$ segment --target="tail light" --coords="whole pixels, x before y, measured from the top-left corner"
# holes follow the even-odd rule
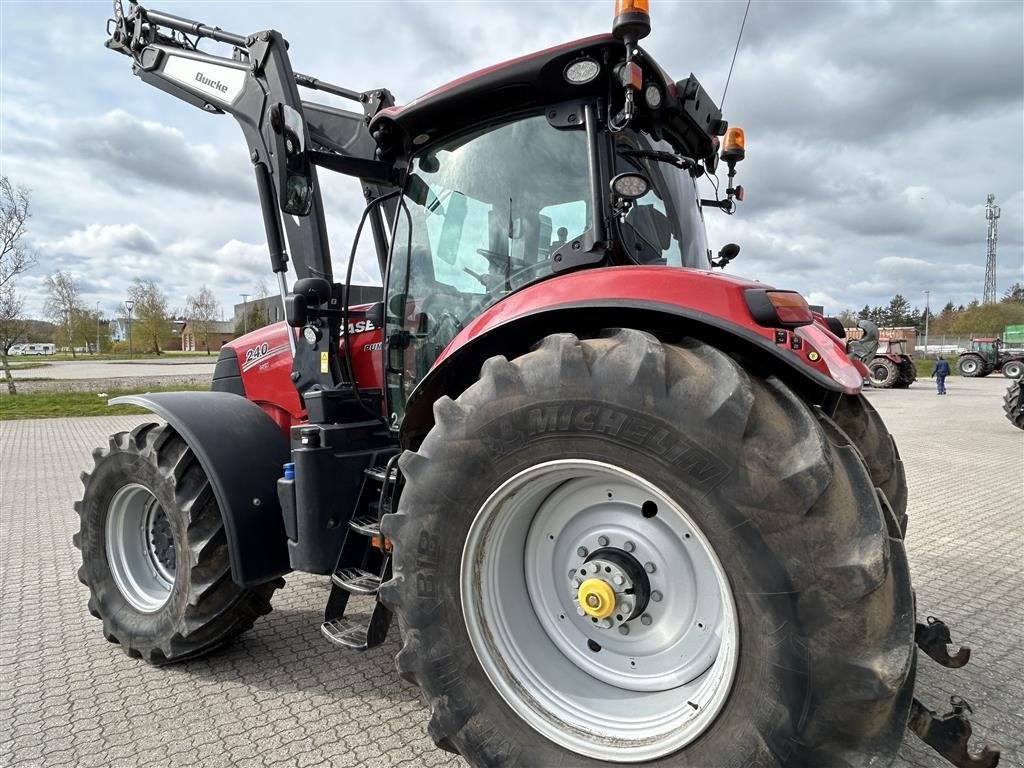
[[[796,327],[813,324],[813,315],[806,300],[798,292],[772,289],[750,289],[745,292],[745,299],[753,317],[761,325],[767,327]]]

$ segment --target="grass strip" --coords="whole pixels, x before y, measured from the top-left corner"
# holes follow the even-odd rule
[[[128,405],[107,406],[107,400],[121,395],[171,391],[205,391],[209,386],[180,384],[161,387],[154,387],[106,390],[103,397],[94,392],[74,392],[56,393],[52,392],[30,393],[0,396],[0,420],[139,414],[147,413],[144,409]]]

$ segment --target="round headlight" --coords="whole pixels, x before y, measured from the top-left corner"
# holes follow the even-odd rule
[[[655,84],[651,83],[646,86],[644,90],[644,95],[645,101],[648,107],[653,110],[659,108],[662,103],[662,93],[660,88]]]
[[[650,190],[650,183],[645,177],[637,173],[626,172],[618,175],[611,180],[611,188],[614,194],[621,198],[629,200],[634,200],[643,197]]]
[[[591,58],[580,58],[568,64],[564,71],[564,77],[567,82],[578,85],[587,83],[595,79],[600,72],[600,64],[595,60]]]
[[[311,346],[316,346],[321,337],[320,333],[315,327],[308,325],[302,329],[302,334],[305,341]]]

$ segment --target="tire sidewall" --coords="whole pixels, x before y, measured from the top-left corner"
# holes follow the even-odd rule
[[[81,548],[86,578],[100,604],[100,612],[127,634],[121,641],[131,646],[133,637],[145,638],[166,637],[175,631],[187,607],[190,563],[187,543],[187,521],[177,505],[172,481],[145,455],[115,451],[98,463],[86,486],[82,507]],[[111,502],[118,491],[129,484],[141,485],[151,492],[165,511],[175,545],[176,577],[168,599],[160,608],[151,613],[140,611],[125,598],[115,580],[109,564],[106,542],[106,525]]]
[[[895,379],[897,374],[895,367],[891,362],[887,360],[873,362],[871,368],[871,380],[874,385],[883,388],[891,386]],[[883,371],[884,375],[881,378],[876,375],[878,371]]]
[[[742,766],[765,758],[764,741],[780,757],[795,748],[790,737],[809,712],[792,712],[793,701],[811,707],[812,668],[808,649],[800,637],[786,567],[727,493],[735,469],[720,456],[737,456],[739,451],[711,453],[707,448],[721,442],[715,434],[684,434],[668,414],[642,413],[615,406],[637,425],[630,438],[571,428],[548,434],[528,436],[529,414],[544,404],[506,401],[475,411],[461,438],[448,443],[443,457],[432,457],[432,471],[402,496],[402,512],[409,514],[402,540],[415,543],[416,551],[397,556],[408,565],[402,610],[412,612],[433,664],[447,669],[424,682],[433,697],[447,701],[454,718],[471,729],[473,722],[501,722],[506,753],[516,753],[521,764],[599,764],[567,751],[539,735],[499,698],[480,664],[467,634],[459,593],[463,544],[476,514],[493,491],[517,473],[543,462],[566,458],[598,460],[635,473],[655,486],[690,515],[711,544],[730,582],[739,622],[739,662],[727,702],[711,726],[680,752],[662,758],[658,764],[677,764],[681,756],[696,765]],[[705,461],[697,468],[670,462],[666,444],[702,449]],[[557,407],[578,409],[609,408],[609,399],[557,400]],[[664,430],[668,437],[655,442],[651,436]]]

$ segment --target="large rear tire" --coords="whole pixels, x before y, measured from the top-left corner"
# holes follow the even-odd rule
[[[94,450],[95,469],[82,477],[85,488],[83,499],[74,506],[80,517],[80,529],[73,542],[82,552],[83,563],[77,576],[90,589],[89,612],[103,621],[103,635],[133,657],[141,657],[153,664],[164,664],[201,656],[253,626],[254,621],[271,610],[270,597],[285,582],[281,578],[250,589],[237,586],[231,579],[223,521],[206,474],[182,437],[171,426],[148,423],[111,437],[107,448]]]
[[[900,378],[899,370],[896,364],[886,358],[878,357],[872,360],[869,365],[870,379],[873,386],[880,388],[891,388],[896,386]]]
[[[1006,418],[1015,426],[1020,429],[1024,430],[1024,392],[1021,387],[1024,386],[1024,380],[1019,379],[1010,385],[1005,394],[1003,400],[1003,408]]]
[[[908,491],[904,466],[895,442],[877,411],[863,394],[842,396],[833,417],[838,426],[848,435],[863,457],[872,481],[885,498],[899,527],[901,536],[905,536],[908,521],[907,510]]]
[[[555,334],[512,363],[499,356],[486,361],[479,380],[455,401],[443,396],[434,405],[436,424],[416,452],[403,453],[400,465],[406,481],[397,513],[384,516],[381,529],[394,543],[394,577],[381,589],[381,598],[398,616],[404,643],[396,662],[402,676],[420,686],[432,709],[428,732],[440,747],[461,753],[472,765],[593,766],[640,760],[657,765],[868,765],[892,759],[902,741],[912,695],[914,620],[909,572],[901,539],[890,534],[880,500],[860,454],[834,422],[811,409],[776,379],[759,379],[710,346],[689,339],[669,346],[638,330],[620,330],[595,340]],[[579,569],[605,565],[612,593],[621,576],[635,585],[629,600],[648,604],[639,614],[579,615],[585,595]],[[657,636],[679,639],[674,664],[664,664]]]
[[[960,375],[967,377],[981,377],[987,375],[985,371],[986,367],[982,358],[977,355],[962,355],[957,362],[957,367]]]
[[[909,358],[902,358],[898,366],[898,380],[894,386],[898,388],[908,388],[917,379],[915,364]]]

